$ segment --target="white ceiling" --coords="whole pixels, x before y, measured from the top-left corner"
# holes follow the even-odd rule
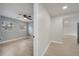
[[[0,15],[1,15],[13,18],[21,20],[25,20],[20,16],[18,15],[19,13],[29,15],[27,16],[32,16],[33,18],[33,4],[31,3],[0,3]]]
[[[69,17],[64,19],[64,22],[68,21],[66,22],[69,22],[64,24],[72,23],[78,23],[79,21],[79,15],[77,16]]]
[[[50,13],[51,16],[56,16],[66,14],[70,13],[79,12],[79,4],[77,3],[44,3],[45,7],[47,8],[49,13]],[[68,6],[68,9],[64,10],[62,10],[62,6],[66,6],[64,5]]]

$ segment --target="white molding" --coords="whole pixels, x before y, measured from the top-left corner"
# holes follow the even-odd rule
[[[53,41],[53,40],[49,42],[44,51],[41,55],[42,56],[44,56],[48,49],[49,45],[53,42],[54,43],[63,44],[65,42],[61,41],[63,42],[55,41]]]
[[[47,51],[49,46],[51,42],[49,42],[45,49],[44,48],[44,52],[40,55],[43,56],[44,56]]]
[[[75,37],[77,40],[77,35],[64,35],[64,37],[68,36],[72,37]]]
[[[54,40],[50,41],[50,43],[54,42],[53,43],[63,44],[65,42],[61,41],[63,42],[57,41],[52,41]]]
[[[0,44],[9,43],[15,41],[25,39],[23,38],[29,39],[29,36],[25,36],[27,37],[23,37],[15,38],[11,39],[0,42]]]
[[[74,37],[78,36],[74,34],[75,35],[71,34],[73,35],[69,34],[64,34],[64,36],[76,36]]]

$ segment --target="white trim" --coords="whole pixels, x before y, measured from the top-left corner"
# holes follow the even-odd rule
[[[8,43],[11,42],[24,39],[24,38],[29,39],[29,36],[25,36],[27,37],[22,37],[11,39],[0,42],[0,44]]]
[[[41,56],[44,56],[47,51],[49,46],[51,42],[49,42],[44,51]]]
[[[61,41],[63,42],[55,41],[50,41],[46,47],[44,51],[41,56],[44,56],[47,51],[49,46],[52,42],[60,44],[63,44],[65,42]]]
[[[52,41],[54,40],[50,41],[50,43],[54,42],[53,43],[63,44],[65,42],[61,41],[63,42],[57,41]]]
[[[64,36],[75,36],[76,37],[78,35],[72,34],[64,34]]]

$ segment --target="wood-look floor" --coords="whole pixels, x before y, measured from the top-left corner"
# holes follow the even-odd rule
[[[55,43],[51,43],[49,47],[48,48],[47,52],[46,52],[45,56],[79,56],[79,44],[77,44],[77,40],[76,37],[72,36],[65,36],[64,41],[65,42],[61,44]]]
[[[0,56],[32,56],[33,54],[33,44],[31,43],[33,43],[32,39],[20,39],[22,40],[18,40],[16,41],[3,44],[0,44]]]

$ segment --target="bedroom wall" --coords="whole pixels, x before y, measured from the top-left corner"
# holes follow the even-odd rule
[[[50,39],[50,16],[47,10],[43,4],[38,4],[38,54],[39,56],[44,54],[45,51],[49,43]]]
[[[59,17],[52,17],[51,22],[51,40],[49,41],[54,42],[59,42],[57,43],[63,42],[63,33],[64,35],[63,30],[63,17],[57,16]]]
[[[0,20],[0,22],[3,22],[6,24],[12,23],[12,28],[3,29],[5,28],[1,27],[0,33],[1,31],[1,41],[12,39],[14,38],[23,37],[27,36],[27,23],[22,21],[10,18],[2,16]],[[0,24],[1,24],[2,23],[0,23]]]
[[[69,20],[69,23],[64,24],[64,35],[76,36],[77,38],[77,23],[71,22]]]

